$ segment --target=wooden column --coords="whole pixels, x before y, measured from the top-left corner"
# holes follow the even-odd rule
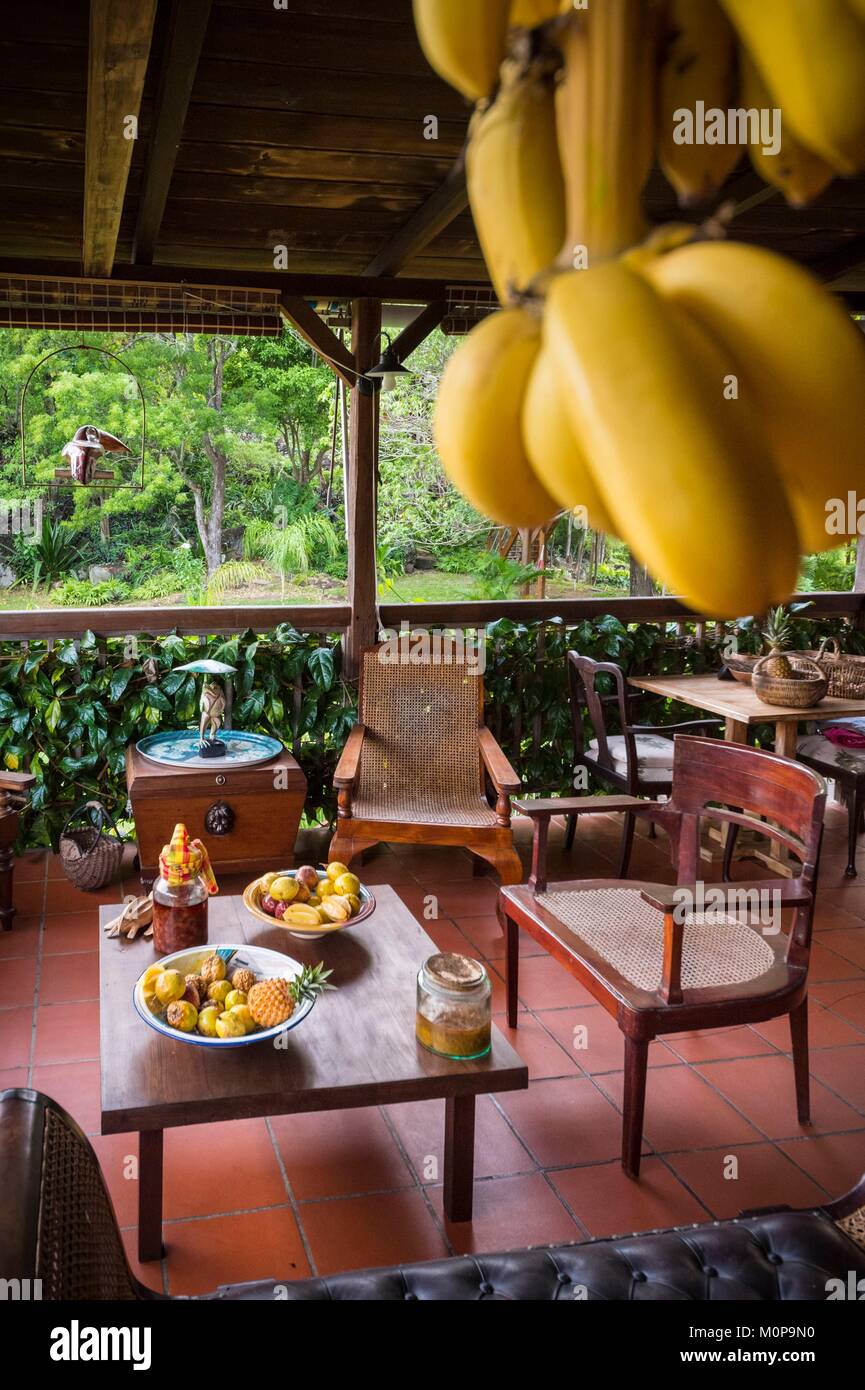
[[[376,635],[375,499],[379,393],[365,394],[355,382],[350,395],[347,514],[348,518],[348,599],[351,609],[351,621],[344,640],[344,665],[346,674],[350,679],[358,673],[360,652],[374,643]],[[378,360],[381,323],[381,301],[376,299],[363,298],[353,301],[351,341],[355,370],[360,373],[370,368]]]

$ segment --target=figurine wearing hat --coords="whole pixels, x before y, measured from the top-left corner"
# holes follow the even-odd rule
[[[70,473],[74,481],[83,484],[88,484],[102,456],[106,452],[130,454],[130,449],[124,443],[111,434],[91,425],[80,426],[70,441],[65,444],[61,452],[63,457],[69,460]]]
[[[201,716],[199,728],[200,743],[198,752],[201,757],[225,757],[228,747],[218,736],[226,711],[226,694],[221,684],[213,677],[220,675],[228,677],[236,671],[236,667],[207,658],[185,664],[175,669],[205,674],[199,706]]]

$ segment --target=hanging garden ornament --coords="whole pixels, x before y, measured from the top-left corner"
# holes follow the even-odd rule
[[[106,452],[130,454],[131,450],[124,443],[108,432],[102,431],[91,425],[80,426],[70,441],[65,444],[60,455],[68,460],[71,479],[81,484],[89,484],[94,477],[113,479],[113,473],[102,470],[97,471],[97,466]]]
[[[36,363],[26,380],[20,402],[20,429],[22,481],[25,486],[39,485],[40,481],[34,474],[32,460],[28,460],[26,432],[27,422],[27,396],[35,375],[49,361],[60,354],[89,352],[98,354],[117,364],[132,379],[126,383],[122,395],[127,400],[137,398],[140,408],[141,431],[138,456],[132,457],[133,451],[116,436],[93,425],[82,425],[62,448],[61,456],[67,463],[66,468],[55,468],[51,486],[97,484],[100,493],[120,488],[142,489],[144,485],[144,459],[146,439],[146,404],[141,384],[126,362],[107,349],[84,344],[76,344],[52,350]],[[104,467],[109,461],[106,455],[113,455],[118,462],[122,458],[129,458],[129,466],[122,471]]]

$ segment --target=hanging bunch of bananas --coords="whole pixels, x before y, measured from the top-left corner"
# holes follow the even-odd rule
[[[414,0],[420,38],[433,65],[476,103],[465,162],[472,211],[493,284],[505,308],[477,325],[447,364],[436,408],[436,440],[447,475],[480,511],[504,525],[534,527],[577,507],[593,527],[621,537],[650,572],[699,608],[721,618],[762,611],[786,599],[795,586],[800,552],[827,548],[827,504],[857,487],[865,448],[865,341],[838,301],[805,271],[773,253],[730,242],[694,239],[696,228],[671,228],[647,236],[639,198],[655,154],[684,202],[712,196],[741,153],[740,147],[677,144],[670,136],[674,111],[697,102],[725,106],[744,79],[759,101],[780,92],[778,61],[765,61],[753,11],[841,9],[865,33],[865,0],[588,0],[586,7],[558,0]],[[855,102],[847,77],[809,92],[810,70],[799,64],[796,113],[782,142],[788,197],[820,190],[825,170],[859,167],[857,120],[865,118],[865,72]],[[793,41],[781,46],[792,64]]]

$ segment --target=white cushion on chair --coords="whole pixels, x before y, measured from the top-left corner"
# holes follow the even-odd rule
[[[672,739],[655,734],[635,734],[638,769],[644,781],[669,781],[673,764],[674,746]],[[607,743],[615,771],[621,775],[627,776],[627,751],[624,735],[618,734],[607,737]],[[597,759],[598,753],[598,739],[592,739],[587,746],[587,751]]]

